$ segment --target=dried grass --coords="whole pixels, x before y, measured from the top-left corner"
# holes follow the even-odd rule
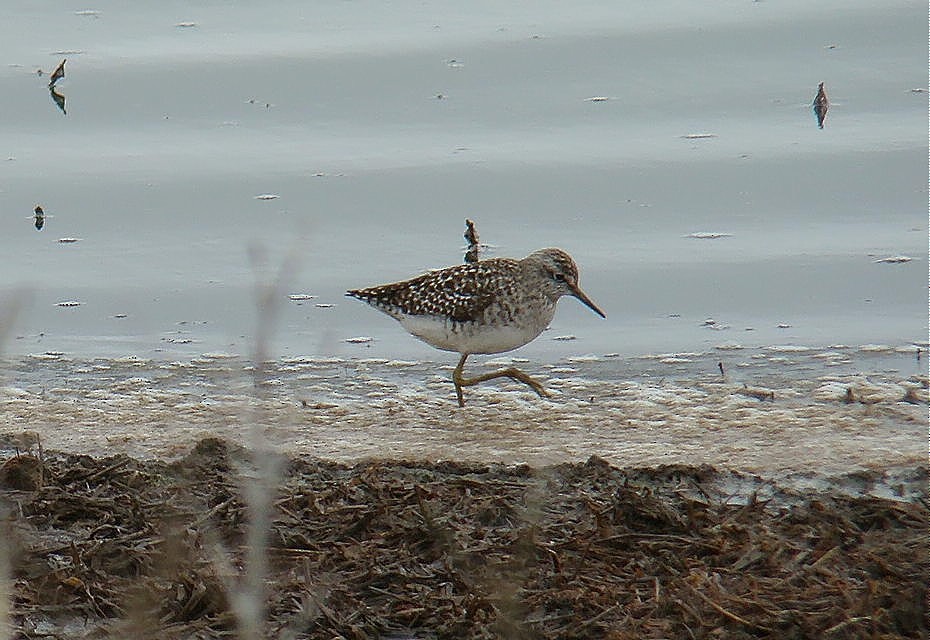
[[[268,638],[598,638],[921,638],[927,635],[927,502],[779,491],[769,500],[728,500],[712,487],[721,473],[709,467],[614,468],[598,459],[543,469],[377,460],[351,467],[303,458],[284,462],[271,507],[264,633]],[[212,638],[242,637],[232,598],[244,582],[248,514],[240,478],[255,463],[247,453],[214,439],[201,441],[188,457],[174,464],[53,454],[42,459],[41,485],[31,492],[0,484],[13,563],[12,614],[15,638],[57,637]]]

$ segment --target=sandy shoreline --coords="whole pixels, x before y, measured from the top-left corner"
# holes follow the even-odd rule
[[[254,370],[247,359],[215,356],[186,362],[160,362],[135,359],[59,360],[23,360],[7,368],[7,385],[0,387],[0,455],[39,440],[45,448],[91,455],[125,454],[141,459],[173,459],[183,456],[198,440],[212,435],[242,445],[258,441],[272,451],[349,463],[374,458],[517,464],[539,467],[600,457],[619,467],[678,464],[738,470],[780,480],[909,467],[926,462],[927,376],[913,354],[882,353],[877,360],[843,349],[798,351],[799,349],[719,351],[705,354],[672,354],[647,360],[586,356],[550,364],[502,359],[480,363],[476,372],[512,362],[543,381],[554,397],[543,401],[517,383],[486,384],[469,391],[466,409],[456,407],[448,367],[431,362],[294,358],[266,364],[264,384],[255,385]],[[726,362],[726,376],[719,375],[718,362]]]

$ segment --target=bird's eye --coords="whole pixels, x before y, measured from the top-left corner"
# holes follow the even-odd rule
[[[553,272],[553,278],[558,282],[565,282],[565,275],[559,272],[555,272],[554,274]]]

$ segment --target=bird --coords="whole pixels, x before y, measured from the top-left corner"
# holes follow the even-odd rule
[[[506,377],[527,385],[541,397],[550,396],[544,387],[524,372],[512,367],[470,378],[463,376],[464,365],[470,355],[503,353],[525,345],[537,337],[549,326],[560,298],[567,295],[576,298],[602,318],[607,316],[579,287],[577,265],[568,253],[558,248],[545,248],[534,252],[522,259],[494,258],[462,264],[428,272],[404,281],[347,291],[346,295],[361,300],[399,321],[409,333],[437,349],[459,353],[460,359],[452,374],[458,405],[465,407],[463,388],[497,378]]]
[[[39,231],[41,231],[44,225],[45,221],[45,216],[44,211],[40,205],[36,205],[34,209],[34,220],[35,228]]]

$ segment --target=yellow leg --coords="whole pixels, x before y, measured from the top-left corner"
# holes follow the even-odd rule
[[[463,366],[469,354],[463,354],[453,373],[453,381],[459,406],[464,407],[464,400],[462,387],[473,386],[486,381],[502,377],[507,377],[513,380],[521,382],[529,386],[541,397],[549,397],[549,394],[542,385],[527,374],[515,368],[511,367],[471,378],[464,378],[463,373]]]

